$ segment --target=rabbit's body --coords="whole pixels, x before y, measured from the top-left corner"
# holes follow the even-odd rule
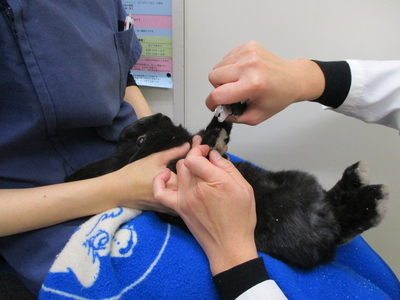
[[[273,172],[262,169],[248,162],[235,162],[236,167],[252,186],[255,194],[257,215],[257,225],[255,231],[255,239],[258,250],[279,259],[292,266],[304,269],[308,269],[322,263],[328,262],[334,258],[336,246],[346,243],[362,232],[378,224],[383,218],[387,193],[384,185],[368,185],[364,164],[360,162],[348,167],[336,185],[329,192],[323,189],[314,176],[300,171],[285,171]],[[117,170],[127,164],[156,152],[162,151],[191,141],[192,137],[183,127],[174,125],[168,117],[161,114],[156,114],[142,119],[128,126],[122,131],[116,152],[109,158],[89,165],[67,177],[66,181],[80,180],[99,176]],[[207,128],[197,133],[203,137],[203,144],[207,144],[221,152],[228,142],[232,124],[225,122],[219,123],[215,117]],[[188,230],[181,218],[162,214],[158,214],[162,220]],[[176,160],[169,164],[170,169],[176,172],[175,166]]]

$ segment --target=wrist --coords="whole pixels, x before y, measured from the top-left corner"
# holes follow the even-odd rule
[[[220,250],[220,249],[213,251],[206,252],[210,265],[211,274],[215,275],[223,272],[246,262],[254,259],[258,257],[258,254],[254,243],[253,243],[245,247],[239,247],[241,248],[235,246],[227,248],[227,250]]]
[[[157,211],[157,207],[153,197],[152,186],[141,172],[134,171],[135,163],[133,163],[105,176],[105,181],[107,185],[107,190],[109,194],[109,202],[115,207],[119,206],[132,208],[142,210],[153,210]]]
[[[107,204],[105,205],[110,205],[114,207],[121,206],[131,207],[133,202],[141,198],[141,190],[139,180],[135,180],[134,175],[130,173],[126,172],[126,166],[116,171],[102,176],[104,181],[107,186],[104,191]]]
[[[76,187],[72,189],[73,193],[69,198],[80,199],[81,204],[78,207],[80,208],[82,216],[94,215],[108,210],[115,207],[119,206],[118,199],[119,199],[118,190],[114,185],[113,180],[109,178],[108,174],[103,176],[81,181],[73,182],[70,184],[76,184]]]
[[[321,69],[318,64],[311,60],[302,58],[304,59],[298,59],[292,60],[293,65],[297,68],[297,85],[299,89],[299,93],[295,102],[305,101],[309,101],[314,100],[320,97],[323,93],[325,89],[325,78],[323,73]]]

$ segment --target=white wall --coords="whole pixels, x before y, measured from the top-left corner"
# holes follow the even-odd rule
[[[212,116],[203,103],[211,88],[207,78],[210,70],[232,49],[249,40],[256,40],[276,54],[287,59],[302,57],[324,60],[336,60],[346,58],[371,59],[385,60],[390,59],[400,59],[400,27],[399,22],[400,2],[391,0],[338,0],[334,1],[316,0],[296,1],[282,0],[278,1],[260,0],[187,0],[185,5],[185,120],[188,128],[193,132],[206,125]],[[371,125],[328,111],[323,111],[317,103],[302,103],[294,105],[262,124],[255,127],[240,125],[234,127],[229,151],[269,169],[301,169],[316,174],[326,188],[330,188],[340,177],[345,167],[361,159],[367,161],[370,165],[373,183],[387,183],[392,187],[390,210],[380,227],[369,231],[364,237],[400,276],[400,217],[400,158],[400,138],[397,131],[376,125]]]

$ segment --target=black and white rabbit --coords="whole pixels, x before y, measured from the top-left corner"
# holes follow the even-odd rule
[[[323,189],[314,176],[301,171],[283,171],[273,172],[262,169],[248,162],[243,161],[234,164],[243,176],[252,186],[255,194],[257,215],[257,225],[255,231],[255,238],[257,249],[292,266],[303,269],[308,269],[334,259],[336,246],[346,243],[362,232],[379,224],[386,211],[385,203],[388,196],[387,188],[383,185],[369,185],[367,171],[364,163],[359,162],[347,168],[341,178],[333,188],[327,191]],[[151,154],[177,146],[192,140],[192,136],[184,127],[174,125],[170,118],[160,113],[141,119],[125,128],[122,132],[115,153],[109,158],[90,164],[67,177],[66,182],[96,177],[119,169],[127,164]],[[228,142],[232,123],[218,122],[215,116],[206,129],[199,132],[204,144],[221,151]],[[187,230],[183,221],[178,217],[157,213],[162,220]],[[175,172],[175,161],[171,161],[168,167]]]

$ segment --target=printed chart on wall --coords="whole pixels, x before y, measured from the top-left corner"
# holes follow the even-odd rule
[[[172,53],[172,9],[171,0],[162,0],[158,1],[146,0],[121,0],[127,13],[131,15],[134,20],[134,26],[136,34],[142,46],[142,56],[131,71],[138,85],[165,88],[173,88]]]

